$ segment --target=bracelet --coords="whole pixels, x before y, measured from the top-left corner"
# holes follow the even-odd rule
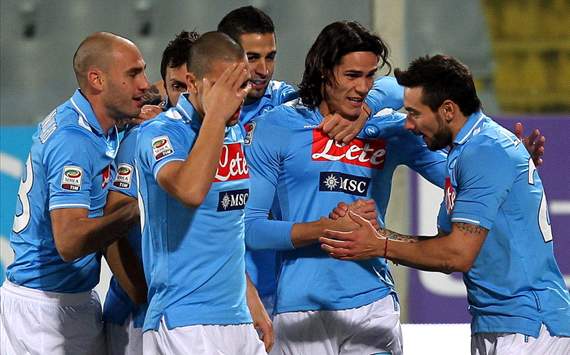
[[[384,256],[382,257],[386,258],[387,254],[388,246],[388,238],[386,238],[385,241],[384,252]]]

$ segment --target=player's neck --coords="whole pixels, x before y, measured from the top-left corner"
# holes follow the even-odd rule
[[[84,95],[90,103],[96,118],[101,128],[104,135],[107,135],[110,129],[115,126],[116,122],[109,114],[106,109],[104,105],[102,104],[97,96]]]
[[[467,117],[466,117],[462,114],[455,114],[453,118],[449,123],[448,126],[451,132],[452,137],[453,141],[454,141],[461,130],[465,125],[467,122]]]

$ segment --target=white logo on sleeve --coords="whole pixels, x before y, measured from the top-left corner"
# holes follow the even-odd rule
[[[168,136],[160,136],[152,139],[152,146],[154,158],[158,161],[159,160],[174,153],[174,150]]]
[[[61,188],[72,191],[78,191],[81,189],[82,173],[82,168],[77,166],[64,166],[62,177]]]

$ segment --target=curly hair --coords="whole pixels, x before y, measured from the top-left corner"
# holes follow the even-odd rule
[[[160,72],[163,80],[165,80],[167,67],[177,68],[182,65],[187,64],[191,46],[200,36],[197,32],[193,31],[190,32],[186,31],[182,31],[172,40],[168,44],[163,53],[161,61]]]

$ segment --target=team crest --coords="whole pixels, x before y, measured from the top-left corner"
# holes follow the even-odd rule
[[[254,122],[250,122],[244,125],[244,126],[246,133],[246,135],[244,139],[244,144],[246,145],[250,145],[253,139],[254,129],[255,131],[256,123]]]
[[[121,163],[118,167],[117,174],[113,183],[113,186],[123,189],[129,189],[131,185],[132,175],[134,170],[131,165],[125,163]]]
[[[80,191],[81,187],[82,175],[82,171],[81,167],[75,166],[64,166],[64,168],[62,176],[61,187],[66,190],[73,191]]]
[[[153,153],[155,160],[159,160],[174,153],[173,149],[168,136],[160,136],[153,139],[151,143],[152,145]]]
[[[106,186],[107,186],[110,181],[111,173],[111,165],[108,165],[102,172],[102,184],[101,186],[103,190]]]
[[[452,184],[449,175],[445,180],[445,189],[444,191],[445,195],[444,200],[445,198],[446,209],[449,216],[453,210],[456,196],[456,192]]]

